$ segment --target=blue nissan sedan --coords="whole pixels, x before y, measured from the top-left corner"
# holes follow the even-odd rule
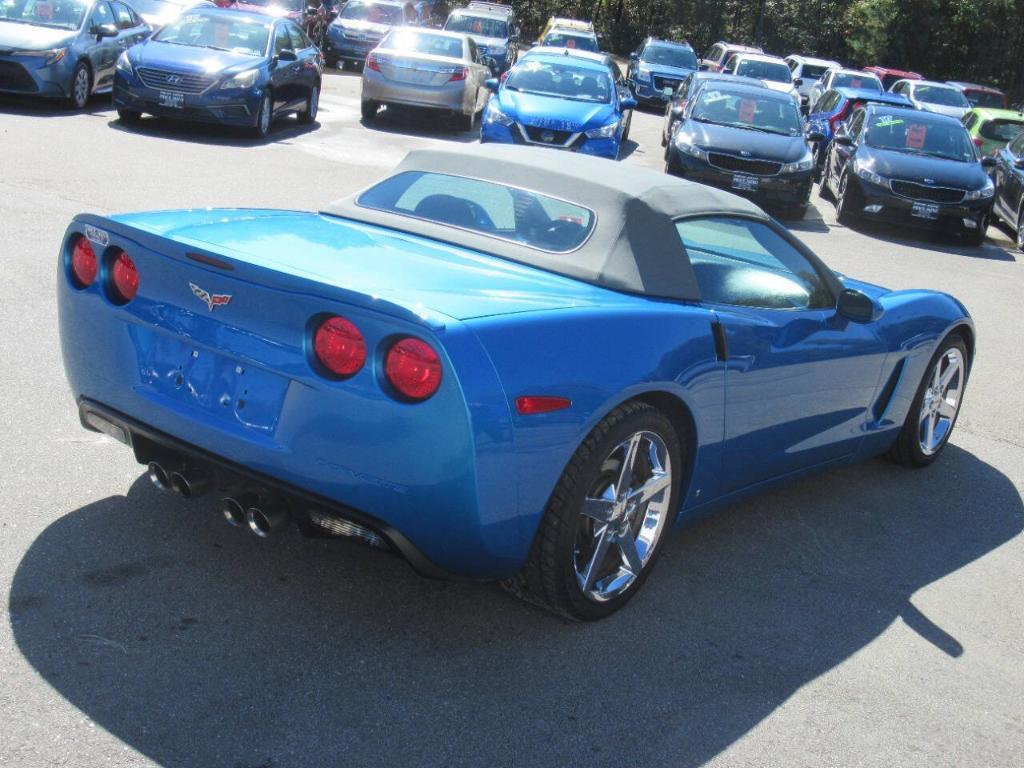
[[[495,91],[485,110],[481,128],[481,142],[509,143],[546,146],[614,159],[618,157],[626,128],[626,113],[637,105],[634,98],[620,94],[605,64],[573,56],[556,54],[531,55],[511,69],[502,83],[492,78],[487,85]]]
[[[83,109],[92,93],[109,92],[113,80],[115,63],[122,50],[146,38],[150,32],[149,27],[127,4],[114,0],[0,0],[0,92],[62,99],[72,109]]]
[[[313,123],[318,109],[322,60],[318,49],[298,26],[286,19],[235,10],[203,7],[186,12],[144,43],[124,52],[118,60],[114,88],[114,104],[123,123],[136,123],[143,113],[172,118],[251,128],[259,138],[268,135],[274,118],[294,112],[301,123]]]

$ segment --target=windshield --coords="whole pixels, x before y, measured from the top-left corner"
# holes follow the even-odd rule
[[[504,86],[510,90],[587,102],[610,103],[612,90],[609,76],[606,72],[578,67],[568,64],[554,64],[537,61],[526,61],[511,70]]]
[[[801,77],[804,81],[817,80],[828,71],[829,67],[827,66],[804,64],[801,71],[802,72]]]
[[[548,34],[544,39],[542,45],[546,46],[567,48],[591,52],[599,52],[599,48],[597,40],[593,36],[584,34],[575,34],[557,31]]]
[[[1004,95],[1002,93],[987,91],[973,90],[969,90],[965,92],[966,100],[974,107],[1000,109],[1005,107]]]
[[[961,92],[952,88],[936,86],[927,86],[921,85],[914,88],[914,97],[918,100],[927,103],[946,106],[969,108],[967,100]]]
[[[150,16],[161,16],[166,13],[179,11],[184,8],[192,4],[192,0],[133,0],[130,4],[135,11],[140,14]]]
[[[350,0],[340,14],[340,18],[351,20],[359,20],[386,25],[396,25],[402,22],[403,15],[401,6],[380,4],[361,0]]]
[[[979,133],[985,139],[1002,143],[1008,143],[1011,141],[1024,130],[1024,117],[1020,120],[1015,120],[1001,119],[989,121],[982,124]]]
[[[454,14],[447,19],[444,30],[486,37],[506,39],[508,35],[508,25],[506,21],[484,16],[474,16],[463,14]]]
[[[154,39],[164,43],[231,51],[252,56],[264,56],[267,49],[271,20],[263,20],[254,15],[229,14],[187,13],[167,25],[155,35]]]
[[[912,111],[904,115],[881,114],[869,117],[864,140],[869,147],[910,154],[924,155],[965,162],[977,161],[976,149],[963,125],[929,120],[922,120]]]
[[[701,89],[690,117],[698,121],[754,130],[788,136],[801,136],[801,118],[793,100],[776,96],[761,96],[752,91],[734,92],[711,89]]]
[[[872,90],[876,92],[882,92],[882,85],[878,78],[870,74],[852,73],[837,73],[834,77],[832,83],[833,88],[845,87],[850,88]]]
[[[463,59],[463,44],[460,38],[439,34],[432,34],[428,32],[413,31],[404,28],[390,32],[378,46],[383,49],[426,54],[457,59]]]
[[[781,63],[744,59],[739,62],[735,74],[765,80],[784,83],[792,83],[792,75],[787,65]]]
[[[46,27],[71,30],[79,29],[91,5],[88,0],[17,0],[12,4],[0,3],[0,20]]]
[[[644,50],[640,58],[643,63],[689,69],[696,69],[698,65],[696,56],[691,49],[679,46],[657,45],[649,45]]]
[[[588,238],[596,218],[592,211],[574,204],[529,191],[489,181],[429,172],[407,171],[385,180],[363,193],[357,200],[358,205],[394,213],[511,241],[549,252],[565,253],[578,247]]]

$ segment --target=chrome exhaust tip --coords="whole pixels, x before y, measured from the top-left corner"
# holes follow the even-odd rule
[[[168,474],[164,468],[157,462],[149,462],[147,470],[147,475],[154,486],[160,490],[168,490],[171,486]]]
[[[288,523],[289,517],[285,509],[276,503],[263,500],[261,504],[248,507],[246,511],[246,519],[249,529],[257,536],[261,538],[267,538],[273,533],[278,531]]]
[[[204,471],[197,469],[184,469],[169,474],[170,487],[184,499],[189,499],[199,496],[209,488],[209,477]]]
[[[236,527],[244,527],[247,523],[246,511],[241,502],[234,498],[230,497],[226,497],[221,500],[221,512],[227,523]]]

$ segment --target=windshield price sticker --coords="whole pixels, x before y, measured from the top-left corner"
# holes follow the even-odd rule
[[[880,128],[885,128],[904,124],[904,120],[893,116],[883,116],[875,123],[875,127]]]
[[[858,78],[851,79],[850,88],[862,88],[862,80]]]
[[[109,235],[105,231],[90,225],[87,225],[84,229],[85,237],[90,241],[105,248],[109,243]]]
[[[923,149],[927,132],[927,127],[922,124],[911,124],[907,126],[906,141],[906,147],[913,149]]]
[[[757,103],[756,100],[750,99],[743,99],[740,101],[739,112],[739,119],[743,122],[750,123],[754,120],[757,107]]]

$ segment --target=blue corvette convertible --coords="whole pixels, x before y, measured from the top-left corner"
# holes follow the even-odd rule
[[[731,194],[639,168],[530,148],[479,147],[412,152],[388,178],[317,213],[265,210],[197,210],[76,217],[67,229],[58,258],[59,322],[65,368],[83,425],[128,444],[155,484],[191,498],[212,491],[228,521],[266,537],[292,521],[309,534],[351,537],[401,553],[422,573],[503,581],[514,591],[579,620],[600,618],[624,605],[649,575],[671,526],[782,478],[883,453],[910,466],[925,466],[940,456],[954,427],[974,355],[974,324],[952,296],[925,290],[892,291],[839,276],[759,208]]]
[[[510,70],[504,81],[488,80],[488,86],[495,91],[485,110],[481,127],[481,143],[528,144],[551,147],[614,159],[618,156],[629,122],[629,113],[636,105],[635,99],[621,92],[602,57],[586,58],[565,53],[536,52],[530,54]]]
[[[301,123],[313,123],[318,109],[322,60],[319,50],[293,21],[255,13],[210,7],[198,7],[184,13],[145,42],[126,51],[118,58],[113,97],[121,121],[134,124],[144,114],[251,128],[260,138],[269,134],[274,118],[295,111]]]

